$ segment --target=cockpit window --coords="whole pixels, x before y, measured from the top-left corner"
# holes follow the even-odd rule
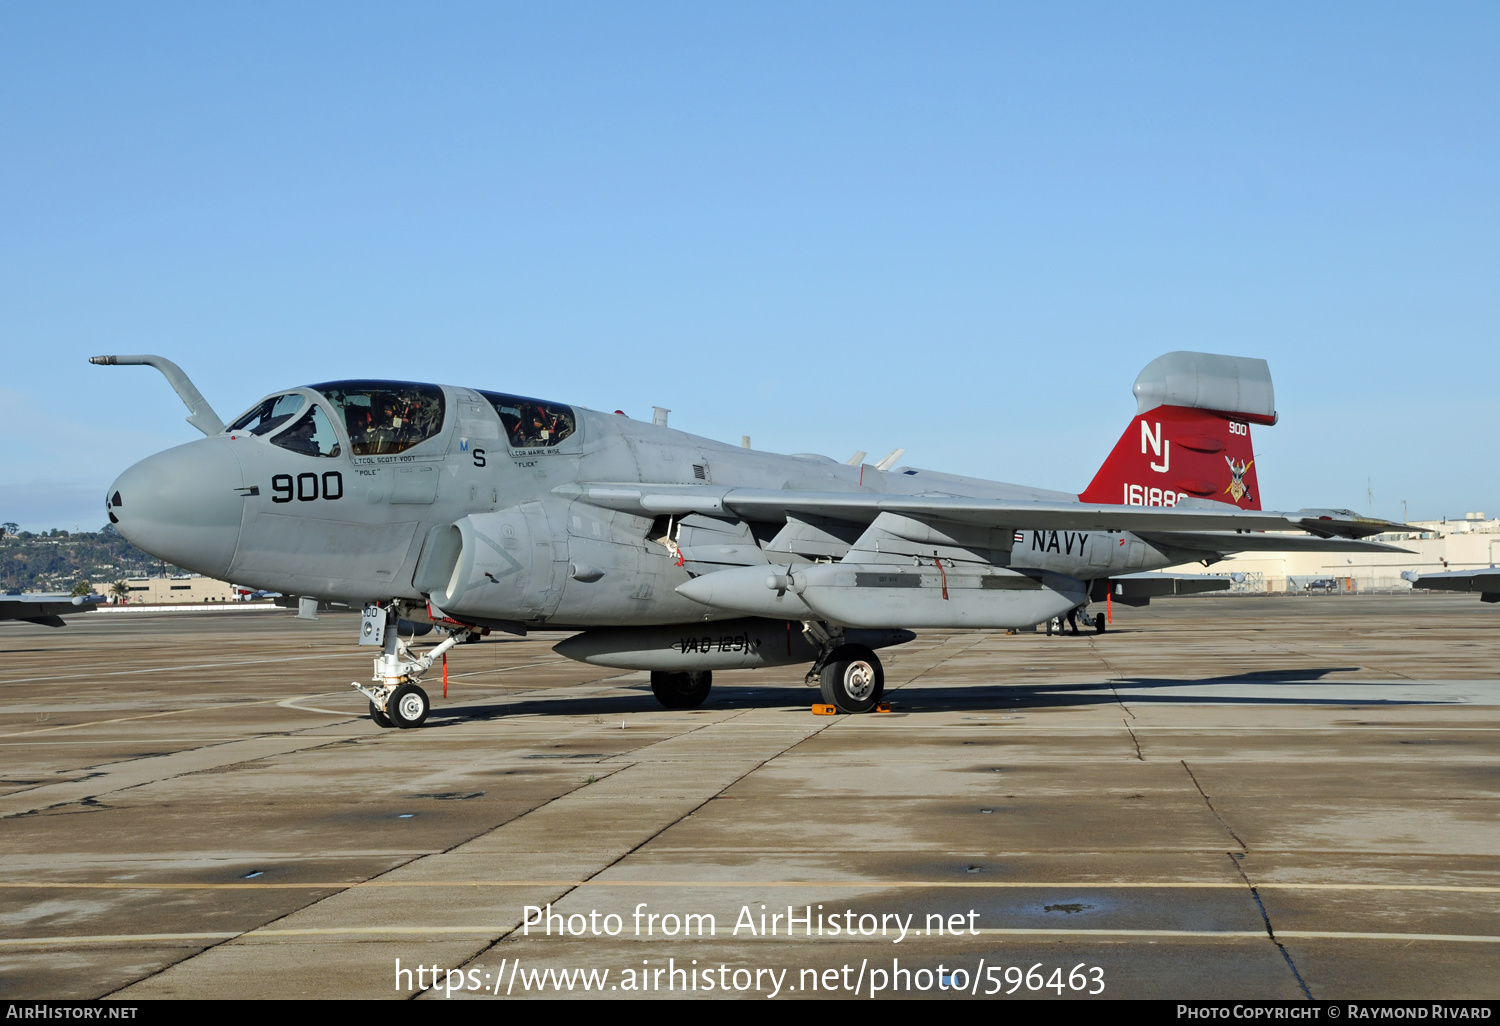
[[[290,427],[273,437],[271,443],[288,450],[308,456],[335,457],[341,455],[341,445],[332,423],[319,405],[314,404],[312,408]]]
[[[576,421],[572,409],[566,405],[484,391],[478,392],[491,403],[504,424],[511,447],[516,449],[551,447],[570,436],[576,430]]]
[[[445,402],[442,390],[438,386],[401,382],[371,381],[341,381],[309,386],[327,398],[343,419],[354,456],[388,455],[403,452],[440,433],[444,420]]]
[[[229,431],[248,431],[251,435],[262,436],[282,426],[302,409],[306,398],[299,394],[285,394],[268,398],[247,412],[230,426]]]

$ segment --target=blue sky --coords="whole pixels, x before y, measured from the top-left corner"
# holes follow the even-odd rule
[[[0,12],[0,516],[36,527],[98,528],[105,486],[134,459],[198,436],[163,380],[150,369],[89,367],[93,353],[154,351],[180,362],[225,419],[281,386],[358,375],[432,380],[539,395],[649,417],[652,404],[671,407],[673,427],[772,450],[881,455],[902,445],[909,464],[1072,490],[1084,487],[1134,411],[1131,381],[1159,353],[1190,348],[1269,359],[1282,421],[1255,434],[1264,502],[1276,508],[1335,505],[1418,519],[1500,509],[1495,453],[1499,305],[1500,7],[1480,4],[486,4],[5,4]]]

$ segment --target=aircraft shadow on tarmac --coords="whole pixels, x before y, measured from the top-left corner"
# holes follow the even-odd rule
[[[1050,684],[921,684],[886,691],[896,713],[1068,707],[1125,703],[1299,706],[1379,706],[1456,704],[1448,699],[1383,698],[1371,693],[1387,687],[1412,688],[1410,681],[1326,680],[1329,674],[1357,672],[1361,667],[1288,668],[1197,678],[1133,678]],[[430,728],[518,715],[622,716],[661,709],[645,685],[637,685],[639,694],[531,699],[496,705],[475,704],[435,708],[427,724]],[[700,711],[739,709],[800,709],[822,700],[817,689],[798,685],[739,688],[718,684]],[[1272,693],[1269,688],[1279,685],[1293,686],[1315,682],[1326,688],[1359,688],[1359,695],[1347,698]],[[1220,686],[1231,692],[1238,685],[1257,685],[1264,688],[1253,695],[1204,693]]]
[[[910,712],[984,708],[1052,708],[1093,705],[1142,704],[1305,706],[1351,706],[1439,705],[1456,704],[1449,698],[1418,699],[1408,696],[1383,698],[1371,693],[1386,688],[1412,688],[1411,681],[1327,680],[1329,674],[1359,672],[1360,667],[1293,668],[1194,678],[1133,677],[1071,683],[929,686],[902,689],[888,696],[896,708]],[[1291,688],[1315,682],[1322,688],[1351,688],[1359,691],[1347,697],[1274,692],[1277,685]],[[1258,686],[1254,694],[1233,693],[1245,684]]]

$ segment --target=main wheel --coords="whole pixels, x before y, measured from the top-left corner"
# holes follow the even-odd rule
[[[654,695],[663,706],[670,709],[687,709],[699,707],[707,698],[711,688],[712,676],[711,671],[689,672],[674,672],[652,671],[651,676],[651,687]]]
[[[408,683],[400,686],[391,694],[387,701],[387,717],[399,728],[414,728],[420,726],[426,719],[430,710],[430,702],[425,692],[417,685]]]
[[[873,651],[861,645],[848,644],[835,649],[820,673],[820,687],[824,701],[847,713],[861,713],[871,711],[878,705],[883,694],[883,667]]]
[[[393,728],[395,725],[387,715],[372,701],[369,704],[369,715],[376,725],[383,728]]]
[[[1106,632],[1106,614],[1100,613],[1095,616],[1094,627],[1096,634],[1101,634]]]

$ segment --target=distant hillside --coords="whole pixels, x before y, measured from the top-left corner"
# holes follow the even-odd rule
[[[99,532],[71,532],[55,530],[42,534],[6,531],[0,539],[0,592],[70,592],[79,581],[108,584],[125,578],[185,572],[170,564],[166,564],[132,545],[110,526]]]

